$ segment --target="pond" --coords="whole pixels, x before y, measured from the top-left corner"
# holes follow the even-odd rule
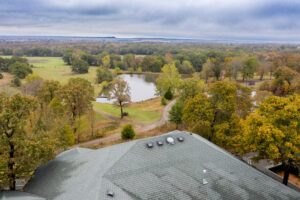
[[[143,101],[157,97],[156,92],[156,84],[155,82],[159,75],[157,74],[123,74],[118,76],[124,80],[127,81],[130,87],[131,97],[131,101],[134,102],[138,102]],[[113,101],[109,101],[107,98],[103,97],[96,99],[96,102],[103,103],[113,103]]]

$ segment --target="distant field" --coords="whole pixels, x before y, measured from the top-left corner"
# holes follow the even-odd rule
[[[95,82],[96,74],[96,67],[90,67],[89,69],[89,73],[85,74],[76,74],[72,73],[71,68],[71,67],[67,65],[66,66],[61,57],[24,57],[28,59],[29,63],[33,64],[35,66],[33,69],[33,73],[40,75],[42,78],[52,80],[56,80],[65,83],[67,82],[69,78],[74,77],[81,77],[86,79],[93,83]],[[2,56],[0,57],[4,57],[8,58],[12,56]]]

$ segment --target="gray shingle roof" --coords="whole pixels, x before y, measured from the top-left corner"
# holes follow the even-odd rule
[[[225,151],[197,135],[184,132],[175,131],[164,135],[125,143],[97,150],[92,150],[80,148],[73,149],[62,153],[46,165],[38,168],[34,177],[25,188],[25,191],[48,199],[63,200],[98,200],[115,199],[119,200],[136,199],[160,199],[165,200],[172,199],[226,199],[230,200],[253,199],[259,200],[264,199],[300,199],[300,193],[293,190],[276,181],[237,159]],[[185,140],[181,143],[176,140],[174,145],[168,145],[165,141],[168,136],[175,138],[182,136]],[[154,143],[154,147],[150,149],[146,148],[146,142],[155,142],[158,140],[164,141],[164,145],[159,147]],[[207,169],[207,178],[208,184],[202,185],[202,169]],[[113,198],[106,195],[107,191],[111,191],[115,194]]]
[[[30,194],[25,192],[13,191],[0,191],[0,199],[3,200],[45,200],[47,199],[34,195],[35,194]]]

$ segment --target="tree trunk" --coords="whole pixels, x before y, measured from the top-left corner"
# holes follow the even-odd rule
[[[15,162],[13,161],[14,157],[14,153],[15,149],[14,148],[14,144],[11,142],[9,142],[10,149],[9,156],[10,160],[9,158],[8,167],[10,172],[8,173],[10,173],[9,178],[9,186],[10,190],[14,190],[16,189],[15,184],[15,177],[16,179],[14,169]]]
[[[118,104],[120,104],[121,112],[121,119],[123,119],[123,107],[121,102]]]
[[[286,185],[288,184],[288,180],[290,172],[290,166],[288,165],[284,165],[284,173],[283,182],[282,183]]]
[[[261,74],[260,79],[260,80],[264,80],[263,79],[264,74]]]

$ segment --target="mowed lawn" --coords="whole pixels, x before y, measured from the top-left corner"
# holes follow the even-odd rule
[[[65,83],[67,82],[69,78],[81,77],[86,79],[93,83],[95,82],[96,74],[96,67],[90,67],[89,69],[89,73],[83,74],[76,74],[72,72],[71,67],[72,66],[65,65],[61,57],[26,57],[30,63],[34,65],[33,72],[34,73],[40,75],[42,78],[50,80],[56,80]]]
[[[152,101],[154,100],[149,100],[153,102],[152,103],[145,101],[147,102],[139,103],[133,103],[124,108],[124,112],[128,112],[129,116],[124,118],[126,118],[137,122],[145,122],[149,123],[158,121],[161,119],[162,113],[162,106],[159,105],[161,104],[156,104],[156,102],[160,102],[158,100]],[[93,102],[93,106],[94,106],[96,113],[98,109],[98,111],[102,111],[111,115],[118,117],[120,117],[120,108],[115,105]],[[155,108],[152,110],[146,106],[151,104],[151,108]],[[141,106],[142,103],[145,106]]]

